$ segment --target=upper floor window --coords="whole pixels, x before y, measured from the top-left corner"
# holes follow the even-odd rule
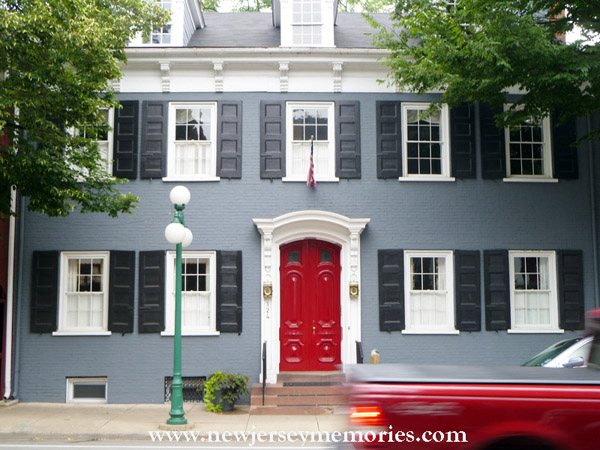
[[[108,252],[64,252],[61,254],[60,279],[59,314],[59,323],[58,332],[92,334],[107,332],[108,322]]]
[[[449,133],[449,117],[447,104],[431,114],[428,110],[430,103],[402,103],[402,112],[403,176],[409,178],[417,178],[428,179],[450,176]]]
[[[552,177],[552,169],[550,135],[550,119],[547,117],[539,121],[532,119],[527,120],[513,127],[505,129],[506,154],[507,162],[507,177],[523,178],[540,177],[544,177],[548,178]]]
[[[406,307],[406,331],[410,332],[435,333],[449,333],[456,332],[454,325],[454,317],[453,260],[451,251],[405,251],[405,266],[410,269],[405,271]]]
[[[292,17],[293,45],[322,45],[322,11],[321,0],[292,0]]]
[[[100,108],[101,122],[92,132],[91,128],[84,128],[80,130],[72,128],[68,131],[74,136],[79,136],[95,140],[100,154],[100,165],[105,169],[107,174],[112,175],[113,157],[113,138],[114,116],[114,109]],[[79,170],[82,171],[81,167]]]
[[[172,26],[170,22],[162,26],[154,26],[151,33],[149,37],[144,38],[143,43],[146,44],[170,44],[172,39]],[[167,10],[172,11],[172,0],[155,0],[160,6]]]
[[[509,260],[512,330],[524,331],[536,331],[545,330],[554,331],[558,330],[558,311],[556,271],[556,262],[555,253],[550,251],[510,251]]]
[[[216,114],[217,107],[216,103],[171,103],[169,116],[168,178],[186,180],[216,180],[216,135],[217,131]]]
[[[191,252],[185,251],[182,257],[182,335],[197,335],[216,334],[216,252]],[[166,329],[163,334],[170,335],[174,334],[175,271],[176,257],[175,252],[167,252],[167,280]]]
[[[311,138],[312,140],[312,147],[314,170],[316,181],[337,181],[335,174],[334,104],[333,102],[306,103],[287,102],[287,114],[286,173],[285,181],[306,181],[309,169],[311,154]]]

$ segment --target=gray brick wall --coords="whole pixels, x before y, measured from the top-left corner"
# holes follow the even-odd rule
[[[195,234],[191,250],[241,250],[243,254],[243,333],[208,337],[183,337],[183,376],[209,375],[214,370],[240,371],[256,381],[260,370],[260,237],[251,219],[258,217],[275,217],[291,211],[310,209],[326,210],[352,217],[368,217],[372,219],[361,237],[362,265],[362,332],[366,361],[372,348],[380,349],[383,362],[405,362],[479,364],[518,364],[564,335],[511,335],[504,332],[463,332],[457,336],[407,335],[379,331],[378,317],[377,250],[387,248],[410,249],[583,249],[586,308],[592,307],[594,292],[589,179],[587,145],[579,149],[580,180],[555,183],[510,183],[482,180],[479,167],[477,179],[449,183],[381,181],[376,178],[375,101],[380,100],[427,101],[411,95],[369,94],[286,94],[285,100],[357,100],[361,101],[362,179],[321,184],[310,190],[303,184],[259,179],[259,101],[283,97],[278,94],[169,94],[171,100],[211,100],[232,99],[244,101],[242,179],[203,183],[186,183],[193,197],[185,212],[186,223]],[[21,401],[65,402],[65,376],[108,376],[110,403],[163,402],[163,378],[172,374],[172,337],[137,334],[137,315],[133,334],[98,337],[62,337],[29,333],[30,267],[33,250],[171,250],[163,234],[173,212],[167,195],[174,184],[156,180],[136,180],[120,187],[141,197],[135,215],[125,215],[116,220],[100,214],[74,214],[64,219],[50,219],[35,213],[25,213],[21,280],[18,302],[20,317],[18,392]],[[162,94],[147,95],[135,94],[121,99],[166,99]]]

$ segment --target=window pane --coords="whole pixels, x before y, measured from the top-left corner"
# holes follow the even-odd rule
[[[297,250],[295,251],[289,252],[288,257],[288,262],[299,262],[299,251]]]

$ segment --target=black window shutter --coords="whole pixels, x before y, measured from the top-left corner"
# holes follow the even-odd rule
[[[142,123],[143,127],[143,134],[141,153],[141,179],[156,178],[166,177],[168,124],[168,102],[152,101],[144,101],[142,106],[143,112],[143,119]]]
[[[558,114],[552,114],[551,121],[553,125],[552,134],[552,146],[554,169],[554,177],[561,179],[578,179],[578,151],[577,146],[573,145],[577,139],[576,120],[571,119],[561,124],[558,123]]]
[[[228,101],[226,102],[219,102],[217,149],[217,175],[224,178],[233,178],[240,179],[242,174],[242,101]]]
[[[377,177],[382,179],[389,178],[399,178],[402,173],[402,153],[401,124],[401,103],[390,101],[378,101],[376,104],[376,131],[377,147],[376,151],[377,155]]]
[[[507,330],[511,327],[510,308],[509,262],[507,250],[484,250],[484,257],[485,295],[485,304],[486,330]]]
[[[133,323],[135,271],[135,251],[110,251],[109,298],[108,331],[122,333],[133,333]]]
[[[158,333],[164,330],[165,302],[165,251],[141,251],[139,254],[139,293],[138,316],[138,329],[139,333]]]
[[[50,333],[57,330],[58,290],[60,256],[58,251],[33,251],[32,272],[31,303],[30,332],[34,333]]]
[[[462,331],[481,331],[481,305],[480,270],[480,251],[463,251],[457,250],[454,253],[456,319],[456,329]]]
[[[506,175],[506,161],[505,138],[505,132],[503,128],[497,128],[494,116],[501,111],[497,109],[491,109],[488,103],[479,105],[480,113],[481,139],[481,148],[482,178],[487,179],[503,179]]]
[[[133,180],[137,178],[137,154],[138,132],[139,101],[121,101],[121,108],[115,109],[115,115],[113,135],[114,139],[113,164],[113,176],[120,178],[125,178]]]
[[[559,328],[566,330],[578,330],[584,328],[584,306],[583,283],[583,255],[581,250],[561,250],[557,252],[558,266],[558,285],[559,307]]]
[[[270,179],[281,178],[285,176],[285,153],[286,105],[284,101],[274,102],[261,101],[260,106],[260,177],[263,179]]]
[[[242,251],[217,251],[217,310],[216,314],[217,330],[221,332],[228,332],[241,334],[242,330]]]
[[[379,299],[379,321],[380,331],[396,331],[405,329],[404,306],[404,263],[403,259],[404,255],[402,250],[378,250],[378,257]]]
[[[357,101],[340,101],[335,103],[336,113],[335,121],[336,157],[336,176],[340,178],[351,179],[361,179],[361,154],[360,131],[360,103]]]
[[[471,105],[464,104],[458,107],[454,108],[450,112],[450,150],[452,157],[452,176],[459,179],[465,179],[476,178],[476,162],[475,139],[475,120],[474,107]]]

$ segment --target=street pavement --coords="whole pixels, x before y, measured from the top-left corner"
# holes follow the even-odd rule
[[[150,431],[178,431],[182,429],[166,425],[170,409],[170,404],[97,404],[37,403],[29,402],[0,407],[0,445],[3,441],[19,439],[41,440],[50,439],[77,440],[142,440],[151,441]],[[296,440],[301,439],[297,432],[342,432],[348,429],[348,419],[342,408],[336,414],[326,415],[250,415],[248,405],[236,405],[235,411],[224,413],[209,413],[202,404],[185,403],[184,408],[186,417],[190,426],[184,429],[193,431],[197,438],[207,440],[216,433],[233,432],[263,433],[263,437],[271,436],[277,442],[278,436],[291,437]]]

